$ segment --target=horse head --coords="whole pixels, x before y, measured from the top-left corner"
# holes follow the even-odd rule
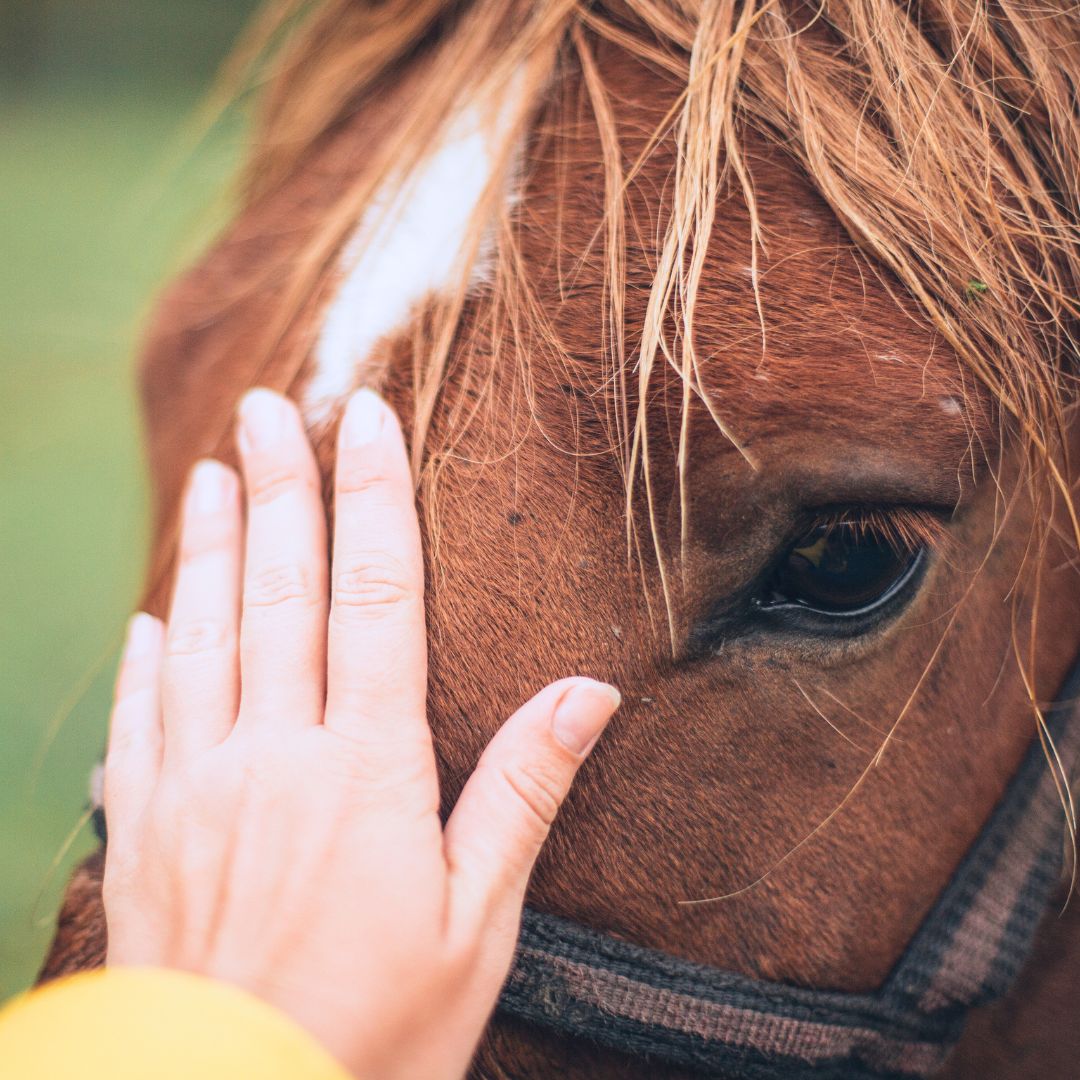
[[[410,426],[429,560],[430,708],[448,806],[508,708],[549,680],[577,671],[615,682],[625,703],[561,813],[530,886],[533,908],[662,952],[763,980],[867,993],[887,979],[985,824],[1039,731],[1054,771],[1065,768],[1041,722],[1080,646],[1080,595],[1068,468],[1078,259],[1075,238],[1080,129],[1068,106],[1067,19],[867,0],[804,3],[352,3],[336,0],[306,23],[280,65],[240,213],[214,249],[163,298],[142,365],[158,523],[146,603],[159,614],[166,604],[178,497],[187,467],[203,453],[227,456],[232,407],[245,387],[261,381],[300,399],[327,470],[338,407],[355,385],[376,385]],[[508,1021],[492,1029],[489,1064],[628,1076],[631,1065],[569,1051]],[[1062,833],[1072,817],[1063,781]]]

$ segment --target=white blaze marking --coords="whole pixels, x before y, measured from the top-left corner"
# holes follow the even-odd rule
[[[961,405],[957,399],[950,396],[939,398],[939,407],[944,414],[951,416],[956,416],[961,415],[962,411]]]
[[[310,425],[327,420],[344,396],[360,383],[362,369],[380,340],[404,328],[418,303],[427,295],[456,286],[471,220],[497,166],[501,141],[514,110],[508,105],[496,110],[470,105],[459,112],[425,161],[408,178],[389,181],[377,193],[344,251],[342,265],[347,275],[326,314],[314,352],[314,371],[304,394],[303,410]],[[482,247],[469,284],[482,284],[490,270]]]

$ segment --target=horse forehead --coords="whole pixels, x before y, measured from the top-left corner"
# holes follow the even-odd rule
[[[788,152],[749,130],[741,141],[756,205],[758,236],[755,244],[747,200],[733,181],[719,199],[695,306],[692,335],[700,388],[753,425],[827,413],[836,423],[838,403],[851,423],[888,425],[891,414],[912,411],[948,421],[957,432],[969,421],[956,358],[888,271],[859,252],[825,199]],[[605,290],[603,149],[595,125],[580,124],[564,133],[559,153],[538,164],[524,200],[525,251],[537,271],[530,276],[572,357],[600,354]],[[674,145],[667,139],[647,150],[626,190],[626,332],[631,351],[642,328],[676,168]],[[616,107],[627,161],[636,161],[674,93],[669,83],[614,52],[606,57],[614,84],[624,88]],[[669,342],[685,346],[676,318],[669,321]],[[550,193],[561,184],[560,175],[573,177],[554,200]],[[562,258],[550,257],[554,243],[562,247]]]
[[[883,405],[954,413],[959,394],[956,359],[885,269],[869,261],[855,248],[828,205],[793,163],[786,161],[779,151],[760,151],[750,156],[762,240],[755,250],[750,238],[750,213],[741,197],[728,198],[721,206],[712,235],[697,316],[699,340],[708,347],[704,382],[731,397],[745,397],[780,414],[828,409],[843,400],[853,419],[882,414]]]
[[[718,205],[695,307],[693,341],[696,386],[737,433],[757,438],[822,421],[834,430],[889,442],[917,421],[944,456],[967,444],[971,424],[979,418],[960,379],[957,359],[886,272],[860,254],[821,195],[782,152],[751,141],[749,151],[761,236],[754,250],[750,214],[742,195],[728,193]],[[574,265],[574,289],[567,290],[556,268],[535,277],[571,356],[596,356],[597,379],[606,380],[607,364],[600,362],[604,261],[598,257]],[[630,237],[627,253],[626,331],[632,350],[644,321],[656,252],[651,245],[655,230],[643,229]],[[645,163],[629,197],[636,220],[656,221],[657,200],[672,163],[659,154]],[[602,210],[585,198],[575,198],[571,207],[578,220],[560,224],[571,245],[597,232]],[[667,325],[674,361],[660,375],[674,399],[682,395],[681,377],[672,370],[684,358],[686,341],[673,317]],[[532,215],[535,261],[541,264],[553,227],[545,208]]]
[[[837,405],[851,426],[887,428],[911,408],[963,427],[963,395],[955,388],[956,360],[897,298],[898,290],[858,255],[824,200],[783,152],[750,134],[745,148],[757,202],[761,242],[752,244],[749,209],[740,194],[725,195],[718,206],[696,310],[694,338],[701,389],[758,437],[771,426],[820,415],[837,420]],[[304,402],[309,422],[323,421],[354,385],[381,381],[380,344],[405,330],[428,297],[450,288],[474,210],[491,175],[501,134],[499,114],[466,102],[410,183],[378,194],[345,253],[337,296],[324,312]],[[509,189],[506,197],[522,202],[526,253],[538,270],[531,278],[573,353],[599,353],[597,301],[603,294],[603,257],[575,263],[576,289],[567,290],[560,261],[550,258],[553,244],[563,244],[573,262],[597,235],[603,220],[601,149],[596,131],[580,126],[564,146],[578,176],[563,202],[550,197],[557,178],[541,163],[524,191]],[[655,229],[631,232],[626,253],[628,276],[627,331],[631,338],[644,321]],[[663,214],[657,199],[671,178],[671,149],[662,147],[646,159],[627,197],[635,220],[656,221]],[[472,283],[484,283],[483,250]],[[639,94],[647,110],[663,95]],[[649,127],[635,111],[638,131]]]

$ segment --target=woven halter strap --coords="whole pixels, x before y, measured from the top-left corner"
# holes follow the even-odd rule
[[[1031,952],[1036,929],[1061,881],[1065,853],[1062,805],[1039,739],[1035,741],[997,807],[882,987],[872,994],[823,991],[758,980],[647,949],[548,914],[526,909],[514,964],[498,1010],[566,1036],[583,1038],[632,1055],[722,1076],[798,1080],[929,1077],[939,1071],[959,1037],[969,1008],[992,1002],[1009,988]],[[1069,720],[1080,691],[1079,661],[1045,719],[1066,770],[1080,751],[1080,717]]]

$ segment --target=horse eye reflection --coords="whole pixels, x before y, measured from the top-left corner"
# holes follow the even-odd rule
[[[816,525],[788,550],[773,578],[763,607],[793,605],[824,614],[841,616],[867,612],[891,598],[909,577],[924,550],[923,546],[907,546],[883,531],[852,521],[840,521]]]

